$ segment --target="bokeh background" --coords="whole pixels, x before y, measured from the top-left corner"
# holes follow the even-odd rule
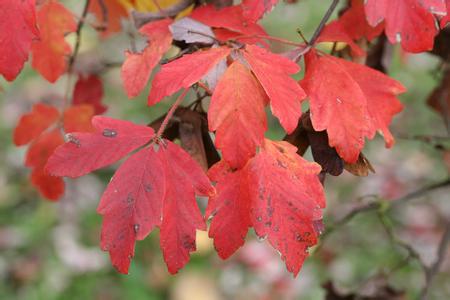
[[[56,204],[42,199],[29,182],[29,170],[23,166],[25,148],[16,148],[12,142],[12,131],[20,116],[29,111],[34,102],[61,103],[68,79],[63,76],[54,86],[48,83],[27,66],[15,82],[9,84],[0,79],[0,243],[0,299],[173,299],[177,300],[200,299],[352,299],[356,294],[377,299],[413,299],[418,296],[425,283],[421,261],[430,266],[436,259],[437,249],[450,216],[450,191],[448,187],[424,193],[410,201],[390,207],[389,203],[425,186],[444,181],[449,175],[449,135],[442,117],[428,107],[426,101],[430,93],[440,83],[441,61],[430,54],[407,55],[394,46],[388,74],[404,83],[409,91],[400,97],[406,108],[393,122],[392,130],[397,139],[396,147],[386,150],[380,137],[368,143],[365,152],[377,172],[366,177],[356,177],[346,172],[338,177],[327,177],[325,186],[328,202],[324,220],[326,233],[320,245],[313,249],[298,277],[294,279],[286,270],[278,254],[265,242],[259,242],[251,231],[245,245],[229,260],[223,261],[216,255],[212,243],[205,232],[197,232],[198,251],[192,255],[190,263],[174,277],[168,274],[158,247],[158,231],[153,232],[146,240],[137,243],[136,254],[128,276],[117,273],[110,264],[108,254],[98,249],[101,218],[95,211],[102,192],[117,166],[113,166],[75,180],[66,180],[67,195]],[[100,41],[96,32],[86,26],[83,32],[78,67],[92,66],[101,59],[111,65],[100,73],[106,87],[104,101],[109,107],[106,115],[145,124],[164,114],[170,105],[170,99],[152,108],[146,107],[146,94],[128,101],[121,84],[118,65],[124,60],[124,50],[130,46],[130,36],[135,34],[128,21],[124,20],[125,32]],[[270,35],[302,42],[295,30],[300,29],[310,37],[328,6],[328,1],[301,0],[296,3],[281,3],[262,22]],[[430,299],[450,299],[450,254],[447,249],[441,267],[430,288]],[[379,209],[357,214],[350,222],[336,227],[332,226],[355,208],[381,199],[388,202]],[[271,128],[267,136],[281,140],[284,134],[275,120],[271,119]],[[77,15],[81,15],[82,1],[63,1]],[[289,50],[275,43],[274,51],[281,52]],[[410,255],[409,246],[420,256],[420,261]],[[138,48],[145,43],[135,37]],[[73,43],[73,35],[66,38]],[[324,45],[326,52],[332,45]]]

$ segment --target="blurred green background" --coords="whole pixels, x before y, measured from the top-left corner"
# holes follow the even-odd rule
[[[65,91],[67,78],[63,76],[54,86],[48,83],[28,66],[12,84],[0,80],[0,85],[4,91],[0,93],[0,156],[0,299],[218,299],[324,299],[327,291],[323,286],[331,280],[340,294],[353,293],[372,295],[388,288],[398,291],[398,296],[384,299],[414,299],[424,284],[423,272],[415,259],[409,259],[406,250],[390,241],[376,212],[362,213],[348,224],[329,234],[318,249],[314,250],[297,278],[293,278],[286,270],[278,254],[265,242],[258,242],[251,231],[245,246],[226,262],[218,258],[206,233],[198,233],[198,251],[192,255],[190,263],[175,276],[168,275],[158,244],[158,232],[153,232],[146,240],[137,243],[136,252],[129,275],[120,275],[110,266],[108,254],[99,250],[99,237],[101,218],[95,210],[102,192],[117,165],[76,180],[66,180],[67,194],[58,204],[43,200],[28,181],[29,171],[23,165],[25,148],[16,148],[11,141],[12,131],[20,116],[29,111],[33,103],[42,101],[58,105]],[[389,74],[403,83],[409,90],[401,99],[406,109],[393,121],[392,132],[398,137],[396,147],[386,150],[380,136],[368,143],[365,152],[377,172],[365,178],[358,178],[346,173],[338,178],[327,177],[326,188],[328,204],[325,214],[326,229],[356,205],[372,200],[362,196],[374,194],[387,199],[394,199],[427,184],[441,181],[448,177],[448,170],[442,159],[442,152],[431,144],[406,138],[415,135],[449,136],[442,119],[426,105],[427,96],[439,82],[439,60],[427,54],[405,56],[396,46]],[[412,246],[428,265],[436,259],[436,249],[443,231],[443,223],[450,218],[450,189],[441,189],[384,213],[398,238]],[[270,35],[302,42],[295,30],[299,27],[309,38],[328,7],[328,1],[303,0],[293,4],[280,3],[262,22]],[[120,83],[119,68],[110,68],[100,74],[105,85],[105,102],[109,107],[107,115],[145,124],[165,113],[172,102],[167,101],[150,108],[146,106],[147,91],[136,99],[128,100]],[[121,34],[100,42],[94,30],[86,27],[83,33],[79,63],[90,66],[97,56],[111,63],[121,62],[124,58],[123,51],[129,47],[129,35]],[[431,290],[431,299],[450,299],[450,261],[446,258]],[[282,140],[284,133],[272,117],[269,137]],[[83,1],[63,1],[79,16]],[[274,44],[273,51],[282,52],[289,49]]]

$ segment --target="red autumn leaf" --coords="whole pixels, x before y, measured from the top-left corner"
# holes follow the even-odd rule
[[[314,221],[321,218],[321,208],[325,208],[325,199],[322,187],[318,177],[321,168],[318,164],[309,162],[296,154],[297,148],[286,142],[273,142],[266,140],[264,148],[250,163],[249,170],[250,194],[252,198],[253,208],[251,212],[251,217],[256,234],[260,237],[267,237],[271,245],[280,252],[288,270],[297,275],[308,253],[307,249],[317,243],[317,233],[314,228]]]
[[[367,0],[365,8],[367,19],[370,25],[375,26],[384,20],[385,22],[385,32],[388,38],[391,43],[400,43],[403,49],[408,52],[417,53],[431,50],[433,48],[434,38],[438,32],[435,23],[435,19],[432,13],[418,0]]]
[[[158,103],[165,97],[173,94],[182,88],[188,88],[192,85],[197,82],[213,68],[217,64],[224,58],[229,55],[231,50],[229,48],[222,47],[218,48],[214,48],[204,51],[198,51],[192,54],[188,54],[178,59],[163,65],[159,73],[155,77],[152,83],[150,94],[148,98],[148,104],[151,105]]]
[[[163,215],[160,236],[160,246],[167,266],[170,273],[174,274],[188,262],[189,258],[189,253],[196,250],[195,242],[196,230],[206,230],[206,226],[200,211],[197,206],[194,195],[211,196],[216,192],[198,164],[181,148],[177,145],[167,141],[167,148],[161,147],[161,154],[164,154],[166,181],[166,193],[163,208]]]
[[[247,19],[252,22],[255,22],[262,18],[265,13],[269,11],[273,8],[273,6],[277,4],[278,0],[243,0],[242,4],[243,12],[243,16]]]
[[[75,85],[73,96],[73,101],[72,101],[74,105],[87,104],[92,104],[95,110],[95,114],[101,114],[106,111],[107,107],[101,103],[104,93],[102,80],[98,76],[94,75],[90,75],[86,77],[80,75]]]
[[[267,238],[272,246],[280,252],[288,270],[296,275],[299,271],[307,254],[307,249],[317,243],[317,233],[314,228],[313,222],[321,217],[320,209],[325,206],[324,193],[318,177],[320,165],[306,161],[296,153],[297,148],[286,142],[273,142],[266,139],[260,153],[250,160],[244,169],[233,171],[223,161],[213,167],[209,174],[212,180],[217,182],[217,195],[212,197],[207,209],[207,215],[213,216],[210,232],[210,236],[214,238],[215,247],[222,258],[227,258],[243,244],[245,236],[249,227],[253,226],[259,238]]]
[[[124,6],[120,1],[116,0],[101,0],[107,10],[101,7],[100,0],[95,0],[89,2],[89,11],[93,13],[99,23],[99,27],[104,27],[104,30],[101,31],[103,37],[106,37],[112,34],[121,30],[121,19],[127,17],[128,13]]]
[[[48,199],[53,201],[57,201],[61,197],[63,196],[65,188],[64,182],[62,178],[48,175],[41,166],[32,170],[31,175],[31,182],[39,191],[44,197]]]
[[[265,30],[259,25],[244,17],[242,6],[240,5],[225,7],[221,9],[216,9],[212,4],[204,6],[201,6],[195,9],[190,16],[191,18],[211,27],[218,28],[223,28],[240,34],[241,35],[266,35]],[[221,39],[219,34],[218,38]]]
[[[57,109],[51,106],[40,103],[33,105],[32,112],[29,113],[22,116],[19,122],[14,131],[13,138],[15,145],[19,146],[27,144],[40,135],[44,131],[54,123],[59,117],[59,113]]]
[[[208,196],[214,194],[214,189],[198,164],[178,146],[164,139],[160,145],[152,145],[131,156],[118,170],[102,197],[98,210],[104,217],[102,232],[102,249],[109,251],[114,266],[122,273],[127,273],[134,250],[135,241],[144,238],[156,226],[161,227],[160,240],[161,248],[170,273],[175,273],[187,263],[190,252],[195,250],[195,239],[196,229],[207,229],[195,199],[195,194]],[[97,116],[92,120],[97,133],[75,133],[69,137],[69,141],[57,149],[47,164],[47,170],[52,174],[75,177],[112,163],[126,155],[131,151],[149,142],[154,136],[153,130],[146,126],[141,126],[128,122]]]
[[[64,143],[64,140],[59,129],[55,129],[51,131],[41,134],[37,139],[33,141],[28,149],[26,156],[25,165],[31,168],[44,167],[48,159],[56,148],[60,145]]]
[[[58,128],[51,131],[41,134],[38,138],[33,141],[28,150],[26,156],[25,165],[33,169],[31,173],[31,182],[45,198],[54,201],[58,200],[64,193],[64,181],[60,178],[48,175],[44,170],[44,167],[48,159],[55,149],[64,142],[64,141]]]
[[[387,146],[393,145],[393,139],[388,127],[393,116],[402,110],[402,104],[397,100],[396,95],[405,91],[404,87],[396,81],[377,71],[370,68],[327,55],[319,57],[315,52],[311,52],[306,55],[306,71],[305,78],[301,83],[307,93],[310,100],[311,118],[313,126],[316,131],[327,130],[330,146],[335,148],[339,155],[346,161],[350,163],[356,162],[365,143],[364,138],[373,138],[377,129],[384,133]]]
[[[37,14],[37,22],[40,32],[40,40],[33,43],[31,48],[33,53],[32,66],[37,71],[50,82],[54,82],[66,71],[67,65],[66,57],[71,53],[71,47],[65,40],[65,35],[76,30],[76,23],[73,14],[62,5],[53,0],[50,0],[42,5]]]
[[[358,40],[364,37],[366,39],[370,41],[379,36],[382,32],[384,28],[384,24],[379,24],[375,27],[370,26],[367,21],[365,13],[364,8],[363,0],[352,0],[350,8],[344,12],[344,14],[340,17],[338,21],[343,27],[346,33],[354,40]]]
[[[149,23],[141,28],[140,32],[148,37],[149,41],[149,45],[140,53],[126,52],[126,59],[121,69],[121,77],[126,91],[129,98],[135,97],[143,90],[149,79],[153,69],[159,62],[166,51],[168,51],[171,46],[172,40],[172,36],[168,26],[172,23],[172,19],[165,19],[163,20]]]
[[[289,133],[293,131],[296,127],[301,114],[301,100],[305,98],[306,94],[297,82],[288,75],[298,73],[300,68],[297,64],[282,56],[271,53],[259,47],[251,45],[247,45],[244,51],[241,52],[251,68],[256,77],[261,84],[269,98],[272,112],[279,120],[284,129]]]
[[[36,25],[35,4],[35,0],[26,0],[22,1],[12,0],[0,0],[0,73],[6,80],[11,81],[15,79],[22,69],[24,64],[28,59],[29,54],[32,41],[40,36]]]
[[[217,194],[210,198],[205,214],[207,216],[213,216],[209,231],[209,236],[214,239],[214,245],[218,254],[222,259],[226,259],[230,256],[240,247],[244,244],[248,230],[252,225],[250,217],[251,202],[250,200],[248,176],[246,169],[233,171],[226,162],[222,160],[211,168],[208,173],[209,177],[213,182],[217,182],[216,188]]]
[[[91,133],[72,133],[67,135],[67,142],[56,149],[54,153],[47,162],[46,169],[51,175],[60,176],[78,177],[113,163],[117,161],[132,151],[145,144],[153,137],[154,133],[153,129],[135,124],[127,121],[117,120],[107,117],[99,116],[92,117],[92,124],[97,132]]]
[[[144,239],[155,227],[161,224],[163,201],[165,194],[165,182],[163,165],[158,155],[153,148],[147,148],[133,155],[122,164],[115,174],[104,193],[97,210],[103,217],[103,222],[101,238],[101,249],[110,252],[111,262],[121,273],[127,273],[134,251],[135,241]]]
[[[252,157],[256,152],[256,147],[261,145],[264,138],[264,133],[267,129],[267,123],[264,108],[267,101],[267,97],[256,79],[248,69],[238,61],[234,61],[230,66],[220,80],[212,97],[208,113],[209,127],[210,131],[216,131],[216,146],[221,149],[225,160],[234,168],[239,168],[244,166],[248,159]]]
[[[83,105],[78,105],[70,107],[65,111],[63,116],[64,120],[64,130],[66,133],[77,132],[88,132],[93,131],[93,126],[92,128],[91,120],[94,115],[95,111],[93,106],[88,104],[81,104]]]

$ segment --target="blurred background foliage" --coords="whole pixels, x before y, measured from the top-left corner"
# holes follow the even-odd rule
[[[109,263],[108,254],[99,250],[100,217],[95,210],[101,194],[117,165],[76,180],[67,180],[67,195],[57,204],[42,199],[28,181],[29,172],[23,165],[25,149],[15,147],[11,140],[12,130],[21,115],[29,111],[33,103],[41,101],[58,105],[65,93],[67,78],[63,77],[55,85],[51,85],[27,67],[13,84],[0,81],[0,134],[2,138],[0,148],[0,299],[177,299],[326,299],[357,299],[339,297],[356,293],[382,299],[412,299],[418,296],[426,281],[420,262],[396,241],[389,238],[389,233],[411,246],[425,264],[430,265],[435,261],[438,245],[450,216],[450,190],[446,188],[423,194],[412,201],[390,208],[388,203],[379,209],[359,214],[348,223],[336,228],[331,226],[356,207],[375,200],[367,195],[376,195],[387,203],[419,188],[448,178],[449,162],[443,159],[446,139],[439,141],[444,147],[436,147],[436,141],[411,138],[420,135],[448,137],[448,133],[440,116],[427,106],[426,99],[440,81],[439,60],[429,54],[407,55],[394,46],[389,74],[403,83],[409,91],[401,97],[406,109],[394,120],[393,131],[398,143],[392,150],[386,150],[380,137],[367,144],[365,151],[377,173],[359,179],[347,173],[338,177],[327,177],[326,186],[328,206],[325,212],[325,236],[307,261],[297,278],[292,278],[278,255],[267,243],[257,241],[250,232],[245,246],[226,262],[218,258],[206,233],[198,232],[198,251],[192,255],[191,261],[176,277],[168,274],[159,250],[157,232],[153,232],[146,240],[137,243],[135,258],[128,276],[117,273]],[[130,46],[130,35],[135,34],[128,21],[123,21],[125,32],[101,41],[94,29],[85,26],[82,38],[79,68],[92,65],[100,57],[112,66],[100,73],[105,85],[105,102],[109,107],[107,115],[147,124],[166,112],[172,102],[167,100],[151,108],[146,106],[146,92],[136,99],[128,100],[121,85],[118,66],[124,58],[124,50]],[[310,37],[328,6],[328,1],[303,0],[296,3],[280,3],[262,22],[270,35],[302,42],[295,30],[300,29]],[[450,299],[450,262],[448,253],[430,289],[430,299]],[[272,117],[269,136],[279,140],[285,135]],[[79,15],[84,1],[61,1]],[[274,43],[273,50],[280,53],[289,49]],[[139,48],[145,41],[135,40]],[[325,50],[330,50],[332,45],[325,45]],[[66,38],[73,42],[73,35]]]

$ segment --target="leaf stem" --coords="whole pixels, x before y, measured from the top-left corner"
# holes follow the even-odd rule
[[[184,89],[184,91],[182,93],[176,100],[168,112],[161,125],[156,134],[156,138],[160,138],[164,132],[164,131],[168,124],[174,113],[185,97],[189,89]]]
[[[274,41],[282,43],[289,45],[296,46],[298,47],[304,45],[302,44],[296,43],[288,40],[276,37],[274,37],[266,35],[261,35],[255,34],[253,35],[242,35],[232,38],[228,39],[231,40],[236,40],[248,38],[259,38]]]

